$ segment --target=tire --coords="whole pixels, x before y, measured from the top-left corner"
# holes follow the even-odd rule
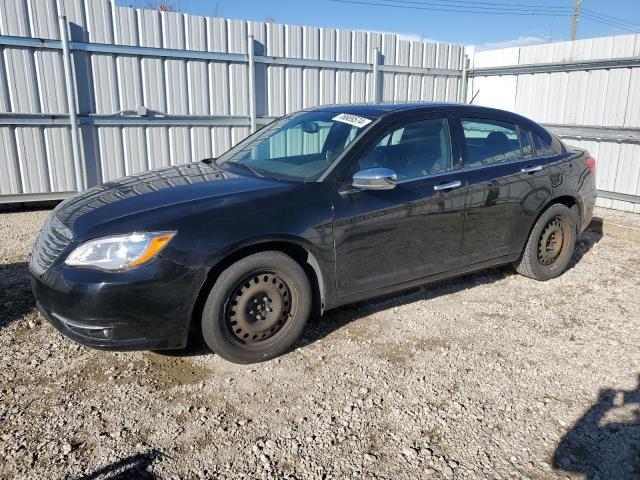
[[[535,224],[528,239],[521,257],[514,265],[518,273],[531,278],[542,281],[551,279],[560,275],[566,270],[575,249],[577,230],[577,221],[574,211],[562,204],[554,204],[544,211]]]
[[[208,347],[223,358],[234,363],[246,364],[265,361],[287,352],[301,334],[311,311],[312,297],[309,279],[300,265],[286,254],[276,251],[267,251],[250,255],[236,262],[221,273],[209,294],[203,309],[202,320],[203,337]]]

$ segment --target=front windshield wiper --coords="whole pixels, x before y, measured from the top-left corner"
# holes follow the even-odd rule
[[[227,161],[222,164],[222,165],[226,164],[245,169],[246,170],[254,174],[255,176],[262,177],[264,176],[263,173],[254,168],[243,163],[242,163],[235,161]]]

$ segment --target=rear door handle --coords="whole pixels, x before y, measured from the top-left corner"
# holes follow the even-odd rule
[[[462,182],[458,180],[450,182],[439,184],[433,187],[435,191],[442,191],[457,188],[461,186],[462,186]]]
[[[536,165],[538,166],[528,166],[521,169],[521,172],[524,173],[531,173],[539,171],[541,171],[543,167],[540,165]]]

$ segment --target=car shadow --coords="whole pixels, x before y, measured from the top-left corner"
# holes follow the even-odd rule
[[[123,480],[127,479],[150,480],[160,479],[161,478],[153,473],[151,469],[147,470],[157,458],[161,457],[162,453],[157,450],[153,449],[147,452],[135,454],[116,461],[91,473],[76,478],[76,480]]]
[[[313,343],[352,322],[387,309],[419,301],[432,299],[444,295],[453,294],[471,288],[493,283],[516,273],[511,265],[505,265],[446,280],[429,284],[404,291],[386,295],[369,300],[337,308],[328,312],[318,321],[310,321],[296,347]],[[574,253],[568,267],[573,268],[593,247],[602,238],[601,234],[590,231],[586,231],[578,236]]]
[[[4,328],[13,322],[21,318],[35,308],[35,299],[32,293],[28,273],[28,262],[17,262],[19,263],[0,264],[0,328]]]
[[[580,262],[584,255],[588,253],[603,237],[602,232],[591,230],[586,230],[577,237],[575,249],[572,257],[567,268],[572,269]]]
[[[584,414],[562,438],[555,451],[553,459],[553,467],[561,471],[581,474],[588,480],[630,480],[640,478],[640,375],[638,375],[638,385],[631,391],[607,389],[601,389],[597,402],[587,410]]]

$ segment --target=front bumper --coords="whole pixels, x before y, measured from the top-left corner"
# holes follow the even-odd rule
[[[182,348],[186,346],[190,322],[197,296],[206,276],[206,271],[185,267],[165,258],[158,257],[146,264],[133,270],[117,272],[107,272],[94,269],[70,267],[62,263],[55,264],[41,275],[30,272],[32,288],[37,301],[37,307],[46,319],[66,336],[79,343],[95,348],[111,350],[149,350]]]

